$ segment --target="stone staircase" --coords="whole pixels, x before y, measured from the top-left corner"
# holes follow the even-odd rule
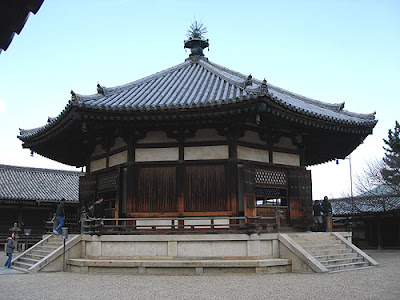
[[[324,267],[326,268],[329,273],[340,272],[368,268],[379,265],[375,261],[340,235],[336,233],[298,233],[296,234],[290,234],[290,237],[302,248]]]
[[[64,241],[61,236],[53,235],[47,235],[39,242],[19,255],[15,257],[12,261],[12,268],[19,271],[26,273],[31,272],[36,272],[44,267],[57,258],[63,253],[63,249]],[[72,240],[69,238],[68,243]]]

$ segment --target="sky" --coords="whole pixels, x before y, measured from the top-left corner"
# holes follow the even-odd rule
[[[7,51],[0,53],[0,164],[56,169],[78,170],[74,167],[60,164],[35,154],[31,157],[29,149],[22,149],[22,142],[17,139],[19,128],[30,129],[45,125],[47,118],[58,116],[70,100],[70,90],[80,94],[95,94],[97,83],[109,87],[125,84],[182,63],[190,54],[182,48],[187,31],[194,20],[202,22],[207,28],[210,48],[204,52],[210,61],[261,80],[265,78],[271,84],[310,98],[329,103],[345,103],[345,110],[358,113],[375,113],[379,121],[373,132],[351,155],[352,158],[311,167],[314,199],[320,199],[325,195],[331,198],[350,195],[352,183],[356,195],[356,178],[365,168],[366,163],[384,157],[383,139],[387,138],[388,130],[394,128],[396,120],[400,121],[400,97],[398,91],[400,83],[400,0],[334,0],[228,1],[155,0],[151,1],[107,0],[81,0],[55,1],[45,0],[38,13],[30,16],[20,35],[16,35]]]

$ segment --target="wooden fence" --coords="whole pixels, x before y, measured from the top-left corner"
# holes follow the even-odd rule
[[[245,233],[276,232],[280,232],[280,216],[270,217],[262,217],[258,216],[256,217],[172,217],[150,218],[124,218],[112,219],[108,218],[102,219],[87,219],[82,223],[81,232],[84,234],[100,235],[125,234],[133,234],[180,233],[216,233],[220,232]]]

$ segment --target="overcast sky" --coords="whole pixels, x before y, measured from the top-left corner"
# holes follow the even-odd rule
[[[96,83],[109,87],[128,83],[181,63],[190,54],[182,48],[187,30],[195,19],[203,22],[208,30],[206,36],[210,41],[210,50],[204,52],[210,61],[261,80],[266,78],[269,83],[307,97],[330,103],[346,102],[345,109],[352,112],[369,113],[376,111],[376,117],[379,121],[373,133],[351,156],[353,182],[368,161],[381,158],[384,153],[382,147],[388,131],[399,120],[400,102],[398,89],[400,82],[400,1],[335,0],[251,1],[200,1],[178,0],[173,1],[85,0],[53,1],[45,0],[38,14],[30,16],[20,35],[16,35],[7,51],[0,53],[0,164],[77,170],[30,153],[17,138],[20,128],[28,129],[43,126],[49,116],[54,117],[61,113],[70,98],[70,90],[83,94],[96,94]],[[349,159],[337,164],[333,162],[311,167],[313,182],[313,199],[325,196],[338,197],[350,193],[350,176]]]

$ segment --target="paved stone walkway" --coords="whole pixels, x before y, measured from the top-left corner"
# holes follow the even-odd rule
[[[11,274],[0,276],[0,299],[10,300],[27,299],[105,299],[109,300],[114,299],[195,299],[277,299],[281,300],[292,299],[384,299],[400,299],[400,250],[387,250],[385,251],[365,251],[373,258],[380,263],[380,267],[332,274],[290,274],[215,276],[147,276],[63,273]]]

